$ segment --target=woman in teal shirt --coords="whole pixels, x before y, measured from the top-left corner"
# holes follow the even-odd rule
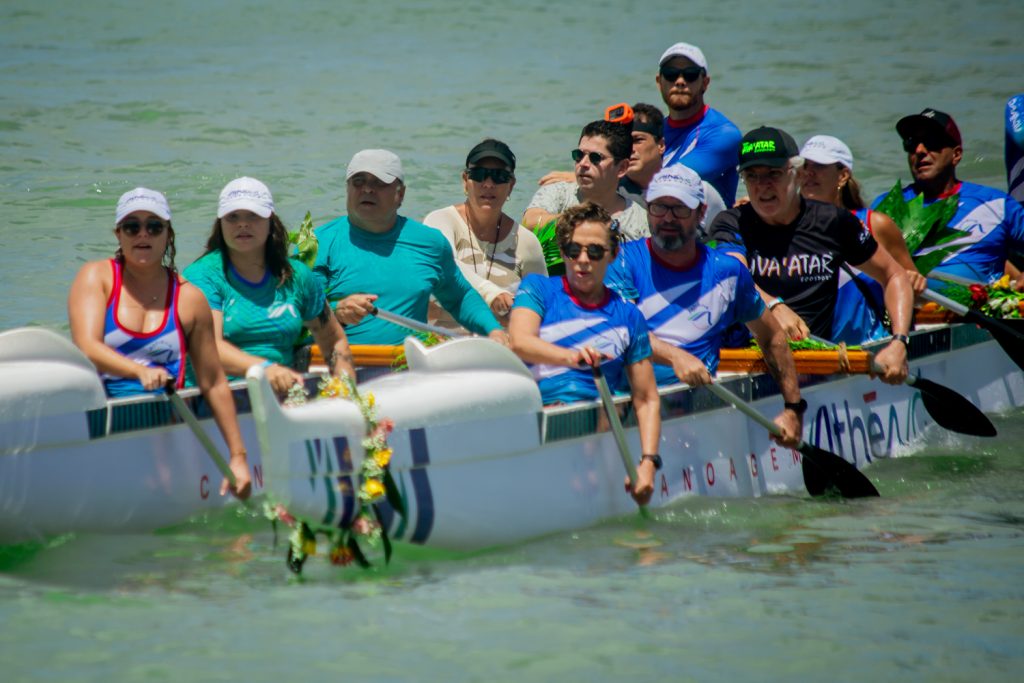
[[[228,182],[220,194],[218,212],[204,255],[184,270],[183,276],[203,292],[212,309],[220,359],[230,379],[243,377],[250,366],[262,364],[275,391],[282,395],[303,376],[294,370],[294,346],[305,325],[330,361],[332,374],[346,373],[355,376],[346,335],[326,304],[323,289],[305,264],[288,258],[288,240],[286,228],[274,211],[273,198],[268,188],[256,179],[245,177]]]

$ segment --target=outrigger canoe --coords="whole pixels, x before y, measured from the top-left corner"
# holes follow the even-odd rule
[[[613,434],[605,429],[600,401],[544,407],[530,372],[511,351],[483,338],[462,338],[428,348],[411,337],[404,343],[409,372],[380,377],[359,385],[362,396],[372,393],[380,415],[393,418],[391,472],[404,498],[408,514],[402,518],[383,502],[381,518],[392,540],[463,550],[513,543],[551,533],[587,527],[602,520],[635,512],[635,505],[623,490],[623,467]],[[764,430],[705,390],[681,386],[662,390],[662,459],[651,507],[664,507],[689,496],[752,497],[805,491],[800,453],[774,445]],[[262,369],[254,366],[247,376],[253,415],[262,448],[264,487],[294,515],[327,527],[348,527],[356,508],[354,477],[365,455],[361,442],[366,426],[356,404],[342,399],[324,399],[285,409],[275,399]],[[805,417],[805,441],[842,456],[857,467],[915,448],[933,424],[917,393],[905,385],[889,386],[857,374],[835,374],[835,356],[832,352],[832,374],[801,376],[802,393],[811,406]],[[985,412],[999,413],[1024,404],[1024,374],[986,333],[971,325],[942,325],[913,333],[910,346],[913,372],[959,391]],[[719,372],[720,384],[771,417],[781,410],[782,399],[773,380],[765,374]],[[634,455],[639,453],[639,438],[628,397],[622,395],[627,440]]]
[[[460,549],[510,542],[564,529],[579,528],[635,509],[622,489],[622,467],[610,433],[596,431],[602,423],[599,402],[543,408],[525,367],[505,350],[484,340],[469,339],[425,349],[411,339],[406,345],[410,370],[362,383],[377,396],[381,414],[395,419],[393,474],[405,493],[410,515],[388,517],[394,539]],[[0,332],[0,543],[36,540],[69,532],[116,533],[153,531],[232,502],[217,493],[221,476],[193,433],[175,416],[164,396],[107,400],[93,366],[68,339],[39,327]],[[305,407],[279,409],[257,371],[252,379],[232,386],[252,469],[255,495],[268,491],[308,519],[346,525],[354,503],[338,486],[359,466],[361,427],[347,401],[315,401]],[[659,507],[689,495],[746,496],[803,491],[798,454],[772,447],[764,433],[702,389],[679,387],[664,392],[664,467],[652,506]],[[861,466],[912,447],[933,424],[912,389],[881,385],[863,376],[838,374],[836,352],[796,352],[801,382],[811,406],[805,421],[805,438]],[[1024,377],[986,334],[969,325],[940,326],[913,334],[914,371],[955,388],[988,413],[1024,405]],[[772,417],[782,404],[755,351],[723,351],[722,382]],[[225,448],[203,399],[190,389],[180,392],[216,445]],[[396,349],[354,349],[359,365],[388,365]],[[270,451],[263,450],[251,406],[257,409]],[[854,373],[866,369],[865,354],[849,354]],[[626,414],[627,437],[638,454],[634,420]]]

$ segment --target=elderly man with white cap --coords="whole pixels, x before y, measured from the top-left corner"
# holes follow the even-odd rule
[[[836,206],[802,198],[797,180],[798,167],[804,162],[792,137],[780,129],[762,126],[747,133],[741,143],[739,168],[751,202],[719,213],[709,231],[709,238],[719,243],[717,248],[737,257],[748,267],[764,301],[791,340],[800,340],[811,334],[827,338],[832,334],[839,274],[844,263],[857,266],[883,287],[885,307],[890,316],[894,340],[875,356],[881,379],[888,384],[901,384],[908,375],[907,356],[913,295],[906,273],[849,212]]]
[[[702,51],[694,45],[681,42],[671,46],[662,54],[656,79],[663,99],[669,110],[669,115],[664,122],[665,151],[663,157],[663,167],[683,163],[712,185],[719,192],[727,207],[734,204],[738,182],[737,167],[741,132],[731,121],[718,111],[705,104],[704,97],[711,81],[708,71],[708,63]]]
[[[388,150],[368,149],[356,153],[348,165],[346,177],[348,214],[315,229],[320,246],[313,270],[322,281],[337,318],[345,328],[350,342],[358,344],[401,344],[409,330],[371,315],[375,306],[425,323],[431,294],[463,326],[475,333],[486,335],[502,343],[507,343],[507,337],[485,302],[462,275],[455,263],[451,247],[441,232],[397,214],[405,195],[404,175],[400,158]]]
[[[710,383],[719,361],[719,352],[726,329],[736,321],[747,325],[762,347],[769,368],[780,387],[786,406],[775,421],[783,432],[782,443],[796,445],[802,430],[802,415],[806,405],[801,399],[793,359],[782,328],[766,308],[756,290],[750,272],[737,260],[697,242],[697,231],[706,206],[701,180],[693,170],[678,164],[656,173],[645,193],[651,238],[625,243],[606,277],[608,284],[636,302],[648,323],[656,378],[660,385],[682,381],[692,386]]]

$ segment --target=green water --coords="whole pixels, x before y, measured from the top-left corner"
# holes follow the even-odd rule
[[[246,173],[267,181],[289,226],[310,210],[318,222],[342,212],[344,164],[360,147],[387,146],[403,156],[409,187],[404,211],[416,218],[462,197],[457,175],[468,148],[487,135],[505,139],[520,159],[510,213],[521,213],[543,171],[566,167],[580,127],[613,102],[659,101],[653,80],[657,58],[670,43],[688,39],[704,48],[713,78],[708,100],[745,130],[763,123],[782,125],[800,141],[818,132],[838,135],[854,150],[856,174],[871,197],[908,175],[893,125],[900,116],[931,106],[953,113],[966,139],[961,177],[1003,188],[1002,111],[1007,97],[1024,90],[1024,6],[1015,2],[748,3],[735,1],[546,3],[144,2],[7,2],[0,5],[0,292],[0,329],[35,323],[66,330],[65,291],[80,263],[113,253],[113,208],[119,193],[141,184],[165,191],[171,202],[181,265],[198,256],[213,218],[217,193],[227,180]],[[984,442],[939,438],[912,457],[876,463],[870,471],[884,498],[858,503],[820,503],[798,498],[687,502],[645,526],[632,519],[465,557],[399,545],[392,568],[365,573],[311,560],[301,581],[289,574],[265,524],[227,512],[147,536],[60,538],[48,545],[0,548],[0,680],[310,680],[329,677],[374,681],[666,680],[1017,681],[1024,662],[1024,591],[1021,587],[1024,508],[1024,413],[998,419],[999,438]]]

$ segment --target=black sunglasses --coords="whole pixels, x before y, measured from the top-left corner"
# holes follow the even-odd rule
[[[590,244],[585,247],[585,251],[591,261],[601,261],[609,250],[607,247],[599,244]],[[583,246],[575,242],[570,242],[562,246],[562,250],[566,257],[572,260],[578,259],[584,250]]]
[[[591,164],[595,165],[599,165],[605,158],[609,158],[608,155],[603,155],[595,151],[587,153],[579,149],[574,149],[571,153],[571,157],[575,163],[579,163],[584,157],[588,158]]]
[[[503,169],[476,167],[466,169],[467,178],[475,182],[483,182],[489,178],[497,185],[509,183],[513,175],[509,170]]]
[[[122,232],[129,237],[134,237],[138,235],[143,227],[142,222],[137,219],[129,219],[122,222],[119,227]],[[166,226],[164,222],[158,219],[150,219],[145,222],[144,226],[148,235],[154,237],[158,236],[163,233]]]
[[[704,71],[703,67],[696,66],[692,66],[681,68],[675,68],[667,66],[661,66],[660,71],[661,77],[669,82],[674,83],[681,75],[688,83],[694,81],[702,75]]]
[[[953,144],[943,136],[934,134],[927,134],[923,135],[913,135],[903,139],[903,150],[908,153],[915,151],[920,143],[929,151],[938,151],[951,146]]]

